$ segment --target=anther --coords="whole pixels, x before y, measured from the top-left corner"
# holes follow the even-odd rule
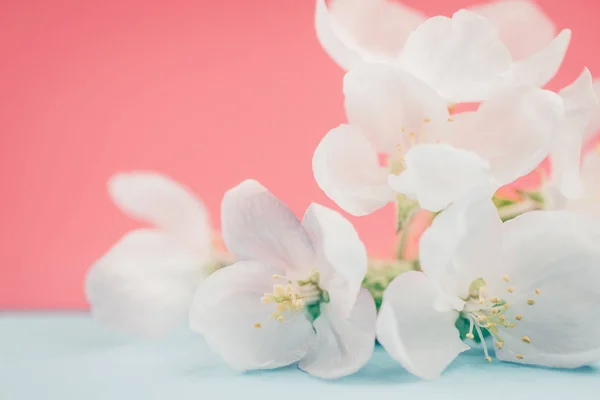
[[[513,293],[515,289],[512,287],[510,287],[506,290],[510,293]]]
[[[468,333],[467,332],[466,337],[470,339],[474,339],[474,334],[470,333]]]
[[[282,321],[283,323],[285,319],[284,316],[281,315],[277,317],[277,321],[281,323]]]
[[[254,328],[260,328],[262,327],[261,323],[255,323],[254,326]]]
[[[510,280],[508,275],[504,275],[502,278],[505,282],[509,282]]]
[[[424,123],[428,123],[432,121],[428,118],[425,118],[424,121]]]
[[[504,344],[504,342],[503,341],[500,341],[496,342],[496,345],[498,349],[502,349]]]
[[[502,314],[500,314],[499,317],[500,321],[504,322],[505,320],[505,316]]]
[[[528,305],[534,305],[535,303],[536,302],[532,299],[528,299],[527,302]]]
[[[276,280],[280,278],[280,275],[276,274],[274,274],[271,276],[273,277],[271,278]]]
[[[491,297],[490,300],[493,303],[497,304],[501,303],[501,302],[500,298],[496,297]]]
[[[490,363],[492,362],[492,358],[489,356],[488,356],[484,358],[486,359],[485,360]]]
[[[521,321],[523,318],[524,317],[520,314],[518,314],[514,317],[518,320]]]
[[[536,295],[540,295],[541,293],[540,289],[538,288],[536,288],[535,291]]]
[[[494,314],[498,314],[499,310],[498,308],[493,308],[495,309],[492,309],[491,313]]]
[[[524,356],[520,354],[516,354],[516,358],[521,360],[524,359]]]
[[[531,344],[531,341],[529,337],[527,336],[523,336],[522,339],[522,341],[529,344],[530,342]]]

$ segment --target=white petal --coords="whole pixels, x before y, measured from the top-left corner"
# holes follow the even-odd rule
[[[290,209],[259,183],[253,180],[246,180],[225,193],[221,207],[222,235],[229,250],[235,255],[238,260],[255,260],[279,269],[285,270],[287,275],[302,274],[314,264],[314,251],[311,240],[299,221]]]
[[[480,101],[488,96],[490,91],[498,84],[501,74],[509,71],[511,60],[509,52],[498,36],[496,29],[491,22],[467,10],[459,10],[451,19],[441,16],[428,19],[407,39],[399,60],[400,64],[404,69],[436,89],[441,96],[452,102]]]
[[[316,34],[320,44],[330,57],[343,69],[348,69],[362,61],[362,57],[357,50],[353,49],[350,44],[345,43],[333,17],[329,11],[325,0],[316,0],[315,25]]]
[[[321,286],[328,291],[331,300],[331,304],[342,317],[347,317],[353,308],[367,270],[367,253],[365,247],[351,223],[338,213],[328,208],[312,203],[305,213],[302,223],[312,239],[315,247],[317,258],[315,264],[316,269],[320,272],[321,280]]]
[[[311,324],[303,313],[286,313],[286,321],[278,322],[269,316],[275,309],[275,304],[263,304],[261,300],[262,294],[272,292],[274,282],[272,276],[274,272],[280,272],[254,261],[240,261],[233,265],[219,270],[209,276],[199,287],[194,296],[190,312],[190,328],[196,332],[202,334],[213,351],[219,355],[233,368],[238,370],[271,369],[291,364],[298,361],[314,348],[316,337]]]
[[[581,177],[583,185],[583,195],[581,199],[570,200],[566,202],[566,208],[570,210],[576,211],[592,217],[600,219],[600,153],[597,151],[591,151],[584,156],[584,157],[581,169]]]
[[[324,0],[317,0],[315,22],[317,36],[322,46],[331,57],[344,69],[349,69],[361,61],[380,62],[393,62],[398,55],[407,37],[425,18],[423,14],[402,4],[387,0],[335,0],[330,2],[329,9]]]
[[[209,258],[212,246],[210,225],[208,215],[202,203],[188,189],[164,175],[152,172],[133,172],[129,173],[120,173],[113,176],[108,183],[109,192],[115,204],[125,213],[136,219],[153,224],[157,227],[175,234],[202,257]]]
[[[409,150],[405,157],[406,169],[399,175],[390,175],[388,180],[393,189],[419,202],[420,207],[435,212],[442,210],[454,201],[474,190],[481,190],[491,196],[496,189],[490,178],[488,162],[482,159],[476,154],[472,152],[455,148],[446,144],[424,144],[415,146]]]
[[[390,154],[394,154],[399,144],[406,148],[410,143],[409,139],[420,140],[430,135],[431,131],[435,131],[439,122],[446,123],[449,116],[446,102],[432,89],[418,79],[394,66],[382,64],[363,64],[349,71],[344,78],[345,107],[348,119],[351,124],[357,125],[372,142],[376,150]]]
[[[334,201],[343,209],[351,214],[359,216],[366,215],[384,206],[394,198],[393,192],[387,183],[387,170],[380,166],[377,154],[368,140],[357,127],[349,125],[342,125],[331,130],[322,140],[315,151],[312,162],[313,171],[316,182],[326,195]]]
[[[433,309],[439,295],[423,273],[411,271],[403,274],[394,279],[384,293],[383,301],[377,320],[377,339],[393,359],[397,361],[411,373],[425,379],[434,379],[440,376],[443,370],[462,352],[469,349],[460,339],[458,330],[455,326],[455,322],[458,317],[458,312],[454,311],[439,312]]]
[[[568,28],[559,33],[549,44],[538,52],[522,60],[513,63],[509,75],[509,80],[514,84],[525,84],[542,87],[551,80],[559,69],[562,63],[570,41],[571,32]]]
[[[436,217],[431,225],[423,234],[419,243],[419,253],[421,268],[433,283],[447,294],[463,298],[467,296],[469,284],[474,280],[485,275],[485,269],[495,270],[500,251],[502,232],[502,223],[499,217],[495,206],[488,196],[477,193],[472,194],[456,202]]]
[[[201,265],[195,254],[191,253],[178,239],[164,232],[148,230],[137,230],[127,234],[93,265],[86,278],[86,293],[94,317],[104,324],[136,334],[150,336],[161,336],[183,321],[187,315],[193,292],[201,277]]]
[[[322,304],[321,309],[322,314],[314,322],[318,340],[315,349],[299,362],[300,368],[315,376],[328,379],[337,378],[355,373],[368,362],[373,352],[375,340],[376,309],[374,301],[369,291],[361,288],[356,304],[348,318],[343,318],[331,304]]]
[[[600,296],[597,285],[600,280],[600,251],[597,245],[600,235],[597,223],[583,216],[566,212],[549,212],[539,211],[525,214],[504,224],[503,263],[505,267],[504,273],[510,276],[510,285],[516,289],[507,299],[510,305],[505,315],[509,320],[514,320],[514,315],[518,313],[522,315],[515,328],[506,329],[501,333],[505,343],[503,350],[497,353],[498,359],[552,367],[572,368],[600,361],[600,320],[596,318]],[[506,284],[497,279],[488,283],[488,294],[501,292]],[[523,342],[524,335],[530,339],[530,344]],[[521,360],[516,358],[516,353],[525,357]],[[536,304],[528,305],[527,300],[533,300]]]
[[[539,6],[529,0],[501,0],[471,7],[470,10],[492,22],[498,30],[499,37],[509,50],[514,60],[520,60],[537,52],[543,48],[555,37],[556,31],[555,25]]]
[[[561,192],[569,198],[576,198],[584,195],[579,172],[580,168],[580,158],[584,137],[592,120],[600,109],[600,104],[592,85],[592,77],[587,67],[580,76],[570,85],[562,89],[559,94],[563,100],[565,116],[563,126],[558,137],[553,146],[551,153],[553,181],[560,185]]]
[[[508,88],[498,92],[482,104],[477,112],[459,114],[451,125],[447,140],[451,145],[473,151],[490,162],[491,172],[498,184],[505,185],[534,170],[547,155],[561,127],[563,119],[562,99],[555,93],[533,87],[520,86]]]

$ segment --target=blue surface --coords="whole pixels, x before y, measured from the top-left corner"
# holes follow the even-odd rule
[[[572,370],[555,370],[519,366],[496,361],[488,365],[479,349],[459,357],[439,380],[431,382],[417,380],[393,362],[379,346],[370,363],[357,374],[337,381],[324,381],[309,376],[293,366],[275,371],[240,373],[231,370],[211,353],[201,338],[184,328],[167,338],[156,341],[140,340],[110,331],[98,325],[86,314],[0,314],[0,400],[66,400],[73,399],[148,400],[257,399],[306,400],[308,395],[315,399],[364,399],[372,395],[382,399],[463,399],[467,400],[522,399],[561,399],[575,395],[580,399],[600,399],[600,365]]]

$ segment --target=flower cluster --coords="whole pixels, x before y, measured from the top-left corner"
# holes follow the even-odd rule
[[[435,379],[462,352],[480,342],[486,359],[554,367],[572,368],[600,361],[600,246],[600,152],[582,150],[600,126],[599,89],[586,68],[575,81],[557,92],[541,89],[559,70],[570,40],[569,29],[556,34],[554,25],[532,2],[503,0],[457,12],[451,17],[427,17],[399,3],[385,0],[316,0],[316,33],[325,51],[347,72],[344,79],[345,108],[348,122],[328,131],[314,152],[312,167],[318,186],[344,211],[362,217],[394,201],[402,238],[416,212],[429,212],[433,220],[420,239],[418,259],[380,260],[370,259],[355,229],[339,212],[311,203],[301,221],[257,180],[247,180],[225,193],[221,206],[222,241],[212,233],[205,209],[189,190],[162,175],[148,172],[119,173],[108,184],[114,203],[128,215],[155,226],[130,232],[94,264],[86,279],[86,291],[94,317],[103,323],[139,334],[159,336],[187,319],[192,330],[203,336],[211,349],[236,370],[270,369],[297,363],[302,370],[322,378],[336,378],[356,372],[370,359],[376,340],[408,371],[425,379]],[[497,190],[532,172],[548,157],[552,166],[538,190],[519,190],[504,199]],[[475,111],[460,112],[464,103],[476,103]]]

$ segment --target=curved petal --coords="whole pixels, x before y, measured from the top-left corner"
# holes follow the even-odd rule
[[[302,274],[314,264],[314,251],[311,240],[299,221],[290,209],[255,180],[246,180],[225,193],[221,207],[222,235],[227,247],[238,260],[255,260],[278,269],[285,271],[287,275]]]
[[[177,236],[201,256],[209,258],[211,250],[211,231],[208,215],[202,203],[188,189],[166,176],[152,172],[117,173],[108,182],[109,193],[114,203],[126,214],[141,221],[148,222]]]
[[[515,290],[506,300],[511,304],[504,316],[516,322],[516,327],[504,330],[501,334],[505,342],[503,349],[496,354],[502,360],[553,367],[573,368],[600,361],[600,320],[591,316],[597,315],[600,293],[597,288],[600,277],[600,251],[597,245],[600,235],[600,231],[595,222],[584,216],[567,212],[550,212],[538,211],[525,214],[505,223],[503,229],[503,257],[504,273],[510,277],[510,284]],[[506,283],[497,279],[489,282],[488,291],[490,295],[504,291]],[[521,314],[519,321],[515,319],[515,314]]]
[[[539,51],[554,39],[556,32],[556,26],[537,4],[528,0],[502,0],[470,7],[470,10],[492,22],[498,31],[498,35],[511,54],[513,60],[521,60]]]
[[[440,16],[431,18],[426,21],[409,36],[399,59],[400,65],[407,71],[433,87],[442,97],[452,102],[466,102],[479,101],[487,97],[500,81],[500,74],[508,72],[512,61],[509,52],[498,36],[496,29],[491,22],[468,10],[460,10],[453,15],[452,19]]]
[[[261,297],[273,289],[272,273],[278,271],[254,261],[240,261],[233,265],[219,270],[209,276],[199,287],[194,296],[190,312],[190,328],[198,333],[202,334],[213,351],[219,355],[233,368],[238,370],[271,369],[291,364],[301,359],[314,347],[316,339],[312,326],[303,313],[290,312],[285,315],[286,320],[281,323],[269,317],[275,309],[275,304],[263,304]]]
[[[573,199],[567,200],[562,208],[581,213],[591,217],[600,219],[600,179],[597,178],[600,176],[600,153],[597,151],[591,151],[584,156],[581,169],[581,176],[583,187],[583,195],[581,199]]]
[[[316,182],[326,195],[334,201],[343,209],[351,214],[358,216],[366,215],[384,206],[394,198],[393,192],[387,183],[387,170],[380,166],[377,154],[368,140],[357,127],[349,125],[342,125],[331,130],[322,140],[315,151],[312,162],[313,171]]]
[[[351,68],[354,65],[358,64],[362,61],[362,57],[357,50],[353,49],[342,40],[341,35],[336,28],[334,20],[330,14],[325,0],[317,0],[315,14],[315,28],[317,37],[322,47],[331,58],[342,68],[346,70]]]
[[[449,115],[446,102],[432,89],[424,83],[408,73],[394,66],[382,64],[364,64],[353,69],[347,73],[344,79],[345,109],[348,119],[351,124],[358,126],[371,141],[376,150],[390,154],[396,153],[398,144],[407,149],[412,144],[423,140],[430,136],[432,131],[439,129],[439,122],[447,123]]]
[[[591,75],[587,67],[578,78],[570,85],[562,89],[559,94],[563,100],[565,116],[563,126],[550,154],[552,163],[552,173],[553,181],[559,185],[562,193],[569,198],[575,198],[583,196],[583,189],[580,177],[580,159],[584,137],[591,122],[600,109],[600,104],[593,88]]]
[[[442,210],[454,201],[474,190],[480,190],[487,194],[491,197],[496,188],[491,180],[489,170],[489,163],[472,152],[455,148],[446,144],[424,144],[415,146],[409,150],[405,157],[406,169],[399,175],[390,175],[388,181],[394,190],[405,195],[410,198],[419,202],[420,207],[435,212]]]
[[[348,318],[343,318],[331,304],[325,304],[321,306],[322,315],[313,322],[318,338],[316,348],[300,361],[299,367],[312,375],[328,379],[337,378],[355,373],[368,362],[374,350],[375,338],[376,310],[374,301],[369,291],[365,289],[361,289],[355,305]]]
[[[393,359],[397,361],[411,373],[425,379],[433,379],[438,378],[451,362],[462,352],[470,348],[460,340],[458,329],[454,326],[459,313],[455,311],[438,312],[434,307],[439,295],[423,273],[410,271],[402,274],[393,280],[384,293],[383,300],[377,320],[377,339]]]
[[[482,104],[477,112],[459,114],[451,125],[447,141],[454,146],[472,151],[490,162],[491,172],[498,185],[505,185],[530,172],[537,167],[547,155],[562,125],[563,117],[562,99],[552,92],[528,86],[519,86],[505,89],[498,92]]]
[[[423,14],[400,3],[387,0],[338,0],[330,1],[329,9],[324,0],[318,0],[316,11],[316,25],[317,36],[322,46],[331,57],[344,69],[349,69],[361,60],[370,61],[392,62],[398,55],[407,37],[425,18]]]
[[[367,253],[364,245],[351,223],[338,213],[328,208],[312,203],[305,213],[302,224],[313,240],[317,256],[315,266],[321,276],[321,287],[328,291],[331,300],[331,304],[342,317],[347,317],[353,308],[367,270]]]
[[[85,285],[86,293],[94,318],[107,325],[136,334],[148,336],[162,336],[184,320],[189,308],[193,292],[201,277],[201,265],[196,257],[174,237],[163,232],[148,230],[136,230],[128,233],[91,267],[87,275]]]
[[[421,268],[433,283],[447,294],[463,298],[467,297],[470,283],[478,278],[484,278],[487,274],[486,270],[493,271],[497,268],[496,262],[500,254],[502,231],[502,224],[495,206],[488,196],[478,193],[474,193],[456,202],[436,217],[431,225],[423,234],[419,243],[419,252]]]
[[[542,87],[552,79],[559,69],[562,63],[570,41],[571,33],[570,29],[564,29],[546,46],[536,53],[526,58],[512,64],[509,74],[509,81],[515,84],[526,84],[534,86]]]

